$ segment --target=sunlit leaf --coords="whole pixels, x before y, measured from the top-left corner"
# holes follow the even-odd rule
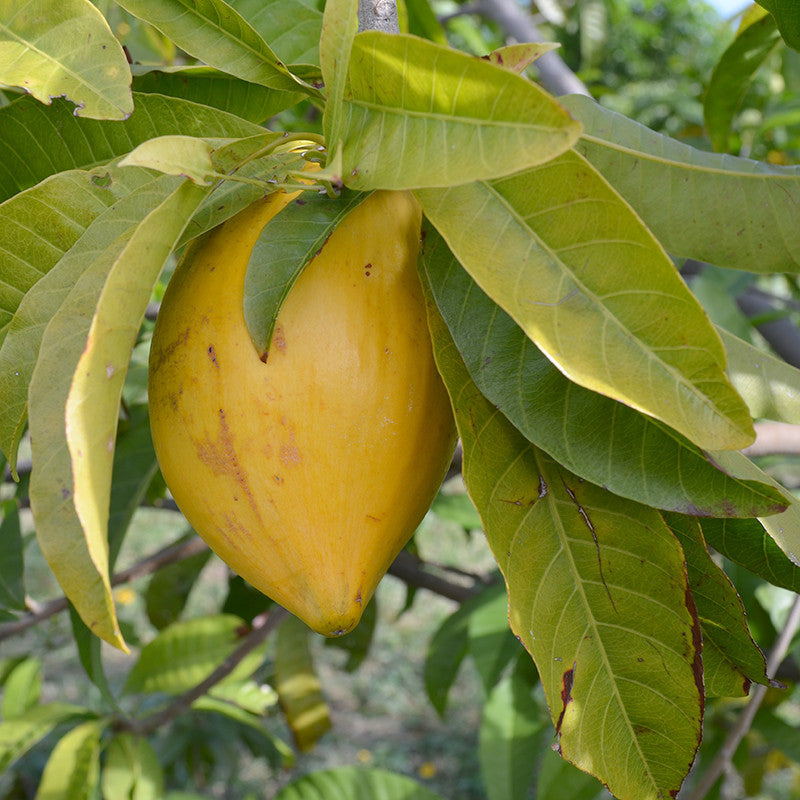
[[[330,800],[334,797],[338,800],[363,800],[375,798],[382,800],[442,800],[441,797],[406,776],[375,768],[340,767],[332,769],[316,771],[302,777],[286,786],[276,794],[274,800]]]
[[[42,662],[38,657],[23,657],[10,669],[3,682],[2,702],[0,706],[0,717],[5,720],[10,720],[22,717],[39,705],[43,683]]]
[[[729,152],[729,140],[734,119],[756,72],[780,40],[774,18],[754,5],[737,32],[736,37],[717,63],[709,81],[704,99],[704,116],[707,130],[714,149],[721,152]]]
[[[67,733],[55,744],[46,763],[37,792],[37,800],[89,800],[94,797],[99,783],[100,763],[100,736],[107,723],[103,720],[91,720],[79,724]]]
[[[286,64],[319,64],[319,47],[323,16],[317,3],[310,0],[232,0],[230,3],[270,45],[279,58]]]
[[[574,95],[560,99],[567,109],[583,123],[584,133],[576,147],[633,207],[665,248],[672,254],[753,272],[800,272],[800,228],[797,224],[797,209],[800,204],[800,166],[782,167],[721,154],[704,152],[655,132],[619,114],[604,109],[589,98]]]
[[[128,733],[118,733],[106,745],[101,782],[102,791],[104,800],[118,800],[123,797],[132,800],[161,800],[164,795],[164,777],[157,753],[146,737],[134,736]]]
[[[106,119],[124,119],[133,111],[133,104],[130,90],[131,76],[125,54],[100,11],[87,0],[59,0],[58,4],[46,0],[4,0],[0,5],[0,83],[19,86],[47,105],[56,97],[65,97],[77,106],[75,115]]]
[[[787,503],[781,492],[759,483],[742,482],[717,469],[700,449],[669,427],[611,399],[570,382],[527,338],[523,330],[488,298],[456,260],[436,231],[426,228],[421,266],[430,283],[431,293],[477,386],[528,439],[575,473],[614,492],[652,506],[703,515],[746,516],[778,510]]]
[[[417,192],[425,213],[477,284],[512,318],[559,369],[573,382],[618,400],[660,420],[703,448],[730,449],[747,446],[755,439],[749,411],[725,378],[725,350],[711,323],[652,234],[582,157],[571,151],[541,166],[498,180]]]
[[[677,792],[693,761],[701,733],[702,675],[699,626],[688,604],[682,549],[655,511],[623,499],[575,477],[530,445],[475,388],[441,320],[430,314],[437,363],[450,391],[464,448],[464,474],[467,486],[482,516],[488,541],[508,582],[511,626],[534,658],[540,674],[563,757],[601,779],[616,796],[632,800],[654,800]]]
[[[396,189],[453,185],[505,175],[547,161],[573,145],[581,128],[541,87],[488,61],[413,36],[367,31],[355,36],[344,95],[343,142],[343,181],[355,189],[386,188]]]

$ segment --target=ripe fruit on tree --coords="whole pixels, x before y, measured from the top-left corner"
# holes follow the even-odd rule
[[[262,359],[249,334],[243,312],[244,279],[251,252],[262,228],[295,196],[277,192],[256,203],[192,244],[167,287],[152,339],[149,384],[151,428],[160,467],[172,495],[190,523],[220,557],[247,581],[325,635],[341,635],[356,625],[378,582],[415,530],[432,501],[452,456],[456,436],[449,399],[433,360],[424,302],[416,270],[421,224],[420,207],[408,192],[375,192],[348,214],[296,281],[279,312],[268,357]]]

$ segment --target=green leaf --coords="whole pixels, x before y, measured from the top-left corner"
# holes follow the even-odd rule
[[[87,709],[74,705],[63,703],[50,703],[32,708],[24,716],[0,722],[0,775],[11,764],[47,735],[58,725],[86,714]]]
[[[758,0],[759,4],[771,12],[775,19],[782,36],[788,45],[794,49],[800,51],[800,11],[795,0]]]
[[[382,800],[443,800],[438,796],[409,777],[374,768],[364,769],[348,766],[310,773],[286,786],[277,793],[275,800],[345,800],[363,800],[375,798]]]
[[[100,736],[108,722],[104,720],[91,720],[80,724],[68,732],[56,743],[45,766],[36,796],[36,800],[88,800],[94,797],[99,781],[100,755]]]
[[[703,657],[705,667],[706,647],[710,643],[724,657],[729,671],[738,673],[741,694],[741,685],[745,687],[744,695],[750,681],[768,685],[764,655],[753,640],[748,629],[745,611],[736,590],[723,570],[712,560],[703,537],[700,524],[696,518],[677,514],[664,514],[664,520],[681,544],[685,555],[689,584],[696,606],[704,643]]]
[[[0,506],[0,581],[0,608],[21,611],[26,609],[24,583],[24,566],[23,545],[20,525],[18,501],[14,499],[3,500]]]
[[[275,646],[274,681],[277,694],[298,749],[302,752],[310,751],[319,739],[330,729],[331,723],[328,706],[323,695],[320,681],[316,674],[309,645],[310,631],[304,623],[295,617],[289,617],[281,623],[277,633]]]
[[[800,272],[800,227],[796,224],[800,195],[800,166],[781,167],[727,155],[704,152],[655,132],[617,113],[604,109],[589,98],[573,95],[561,99],[562,104],[584,125],[584,132],[576,148],[633,207],[666,250],[677,256],[689,257],[715,264],[759,273]]]
[[[728,358],[727,372],[732,384],[746,402],[753,418],[760,418],[800,425],[800,370],[767,352],[759,349],[723,329],[718,327]]]
[[[701,523],[703,535],[708,544],[727,558],[754,573],[764,580],[774,585],[800,594],[800,567],[788,557],[765,530],[762,523],[756,519],[703,519]]]
[[[277,55],[285,64],[320,64],[319,52],[323,15],[318,6],[313,0],[232,0],[231,4],[271,46]]]
[[[283,301],[301,272],[321,249],[331,234],[341,222],[366,196],[360,193],[344,191],[339,199],[332,199],[326,196],[305,192],[269,221],[261,233],[252,251],[245,280],[244,301],[245,320],[257,350],[266,354],[270,347],[275,321]]]
[[[64,591],[88,627],[100,637],[124,649],[113,606],[108,573],[108,516],[115,442],[121,392],[132,348],[154,285],[169,254],[203,196],[203,191],[186,181],[170,192],[155,209],[140,217],[120,238],[124,245],[97,259],[83,274],[45,330],[29,390],[29,412],[34,468],[31,478],[30,495],[39,545]]]
[[[428,646],[424,671],[424,680],[426,692],[431,703],[440,715],[444,716],[450,692],[462,663],[469,651],[469,636],[468,627],[473,605],[480,601],[472,598],[460,606],[456,611],[444,620],[434,634]]]
[[[656,511],[616,496],[569,473],[527,442],[474,386],[441,320],[432,308],[430,317],[436,360],[451,395],[464,450],[464,477],[471,495],[483,519],[487,538],[508,583],[511,627],[532,655],[540,674],[563,757],[602,780],[613,794],[625,800],[654,800],[677,792],[694,759],[701,733],[702,681],[699,626],[687,601],[688,591],[681,548]]]
[[[702,448],[729,449],[747,446],[754,438],[751,415],[724,375],[725,353],[717,333],[656,240],[626,205],[581,156],[571,151],[542,166],[501,180],[417,192],[425,213],[477,284],[518,323],[528,336],[571,381],[629,405],[670,425]]]
[[[548,161],[573,145],[581,128],[541,87],[485,60],[413,36],[367,31],[355,36],[344,95],[343,140],[343,180],[354,189],[435,187],[453,185],[505,175]]]
[[[478,755],[488,800],[527,800],[536,767],[535,757],[539,735],[544,725],[544,720],[532,697],[530,683],[514,671],[493,689],[484,707],[480,730]]]
[[[305,90],[309,94],[319,94],[314,89],[295,78],[251,25],[234,9],[222,0],[119,0],[119,4],[128,11],[152,25],[185,51],[207,65],[245,80],[271,88],[287,91]]]
[[[4,200],[21,190],[28,188],[57,173],[73,169],[90,169],[129,152],[140,143],[157,136],[175,134],[224,138],[245,137],[265,132],[262,128],[223,111],[173,97],[136,93],[134,97],[134,113],[123,122],[93,120],[75,117],[69,104],[63,101],[55,101],[47,108],[31,98],[22,98],[0,109],[0,147],[5,155],[0,165],[0,199]]]
[[[116,699],[109,685],[102,658],[101,641],[85,624],[72,604],[69,604],[69,612],[72,631],[80,662],[89,678],[99,691],[102,698],[109,708],[119,710]]]
[[[205,66],[154,67],[134,74],[132,87],[135,92],[165,95],[212,107],[237,116],[256,124],[266,123],[270,118],[299,102],[306,95],[296,92],[286,92],[243,81],[228,74]]]
[[[352,45],[358,26],[358,4],[347,0],[331,0],[325,4],[319,48],[320,61],[323,82],[326,88],[327,101],[323,113],[323,129],[328,148],[329,157],[337,152],[342,143],[343,131],[343,100]]]
[[[536,800],[563,800],[567,798],[571,800],[605,800],[609,796],[601,788],[597,780],[591,776],[578,770],[571,764],[560,758],[552,748],[548,747],[549,741],[545,740],[543,744],[543,754],[537,770],[536,781]]]
[[[49,104],[53,98],[64,96],[76,105],[75,115],[106,119],[123,119],[132,113],[133,105],[130,89],[131,77],[125,54],[100,11],[87,0],[59,0],[58,5],[46,0],[4,0],[0,6],[0,83],[19,86],[44,103]]]
[[[148,618],[155,628],[160,630],[175,622],[185,607],[189,594],[211,555],[211,551],[207,549],[161,568],[151,579],[145,593],[145,602]],[[181,540],[195,536],[193,531]]]
[[[715,150],[728,153],[732,124],[756,72],[780,40],[774,18],[754,5],[746,16],[733,41],[717,63],[709,81],[704,100],[704,117],[708,133]]]
[[[240,637],[245,631],[245,625],[240,618],[230,615],[214,615],[175,623],[166,628],[142,649],[139,658],[129,673],[125,686],[126,693],[163,693],[175,695],[186,692],[207,678],[238,646]],[[225,681],[242,681],[258,668],[263,660],[263,647],[246,656]]]
[[[216,173],[211,155],[218,143],[212,140],[180,135],[171,135],[154,138],[142,143],[120,161],[120,166],[135,166],[148,168],[170,175],[187,178],[200,186],[210,186],[216,180],[222,177]]]
[[[164,776],[157,754],[147,739],[122,732],[110,740],[106,749],[101,781],[103,800],[162,800],[164,793]]]
[[[179,181],[136,169],[102,169],[92,173],[71,172],[48,179],[38,186],[8,201],[1,207],[21,223],[27,213],[37,225],[25,224],[28,234],[21,234],[17,244],[19,270],[17,282],[23,298],[14,304],[14,313],[0,352],[0,444],[14,470],[18,446],[27,415],[28,389],[45,329],[82,275],[97,259],[109,258],[124,247],[128,230],[138,216],[155,207]],[[69,220],[68,231],[63,233],[47,221],[54,218]],[[36,231],[41,231],[42,239],[36,242]],[[49,192],[56,200],[48,200]]]
[[[272,687],[265,684],[260,684],[253,680],[246,680],[238,683],[228,682],[215,685],[209,692],[210,696],[217,700],[234,705],[238,708],[258,717],[264,716],[268,711],[277,705],[279,699],[277,693]]]
[[[25,657],[13,666],[3,681],[2,703],[0,707],[0,716],[5,720],[10,720],[22,717],[38,705],[40,698],[43,681],[41,659],[34,657]]]
[[[618,494],[652,506],[706,515],[751,515],[779,510],[787,501],[780,492],[760,483],[739,481],[716,468],[699,448],[666,426],[622,404],[572,383],[527,338],[523,330],[476,285],[435,230],[426,229],[421,267],[438,308],[476,385],[528,439],[575,473]]]

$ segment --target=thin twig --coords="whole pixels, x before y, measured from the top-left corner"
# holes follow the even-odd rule
[[[187,712],[195,701],[206,694],[211,688],[230,675],[240,662],[251,652],[264,642],[269,635],[289,616],[289,612],[279,606],[274,606],[254,619],[250,631],[240,644],[210,675],[191,689],[178,697],[161,710],[142,718],[122,718],[115,721],[114,728],[118,731],[127,731],[141,736],[149,734]]]
[[[719,778],[729,766],[741,741],[750,729],[756,714],[766,694],[767,686],[759,684],[753,690],[750,700],[723,744],[692,792],[684,800],[703,800]],[[800,596],[797,596],[791,608],[787,620],[767,659],[766,674],[769,679],[774,678],[778,668],[784,659],[794,636],[800,625]]]

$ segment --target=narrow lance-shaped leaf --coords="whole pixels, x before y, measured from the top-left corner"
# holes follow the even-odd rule
[[[550,95],[535,84],[488,61],[413,36],[369,31],[358,34],[354,39],[344,96],[343,141],[343,181],[353,189],[387,188],[394,189],[453,185],[505,175],[549,160],[573,145],[581,128]]]
[[[134,110],[130,89],[131,76],[125,54],[100,11],[87,0],[59,0],[58,4],[45,0],[27,0],[20,2],[5,0],[0,9],[0,83],[19,86],[47,105],[56,97],[64,96],[76,105],[75,114],[102,119],[124,119]]]
[[[476,283],[517,322],[529,337],[570,380],[629,405],[668,424],[702,448],[733,449],[748,446],[755,437],[747,407],[725,377],[725,353],[718,334],[658,243],[626,204],[580,155],[571,151],[545,164],[499,180],[417,192],[426,214]]]
[[[437,231],[426,227],[421,267],[429,282],[432,295],[471,376],[484,395],[494,403],[527,438],[573,472],[620,495],[656,507],[700,515],[751,516],[783,510],[788,502],[779,490],[757,482],[741,481],[716,468],[703,451],[672,429],[616,401],[571,382],[530,341],[520,327],[482,291],[455,258]]]
[[[293,92],[303,89],[308,94],[319,94],[316,90],[294,77],[257,32],[234,8],[222,0],[119,0],[121,6],[131,13],[157,28],[180,47],[203,63],[246,80],[272,88]]]
[[[650,130],[643,125],[602,107],[589,98],[573,95],[561,99],[562,104],[584,125],[584,133],[576,147],[632,206],[666,249],[676,256],[690,257],[722,266],[763,273],[800,271],[800,228],[797,224],[797,209],[800,204],[800,166],[782,167],[727,155],[704,152]]]
[[[754,4],[746,14],[732,44],[728,47],[715,67],[709,82],[704,99],[704,119],[714,150],[727,153],[734,118],[756,72],[779,42],[779,37],[774,18]]]
[[[441,320],[432,308],[430,316],[436,360],[451,394],[464,450],[464,474],[468,489],[483,518],[488,541],[506,579],[509,592],[511,626],[534,658],[544,687],[563,757],[601,779],[620,800],[653,800],[676,794],[693,761],[700,739],[703,696],[700,632],[687,583],[682,548],[655,511],[615,496],[570,474],[523,438],[473,385]]]

